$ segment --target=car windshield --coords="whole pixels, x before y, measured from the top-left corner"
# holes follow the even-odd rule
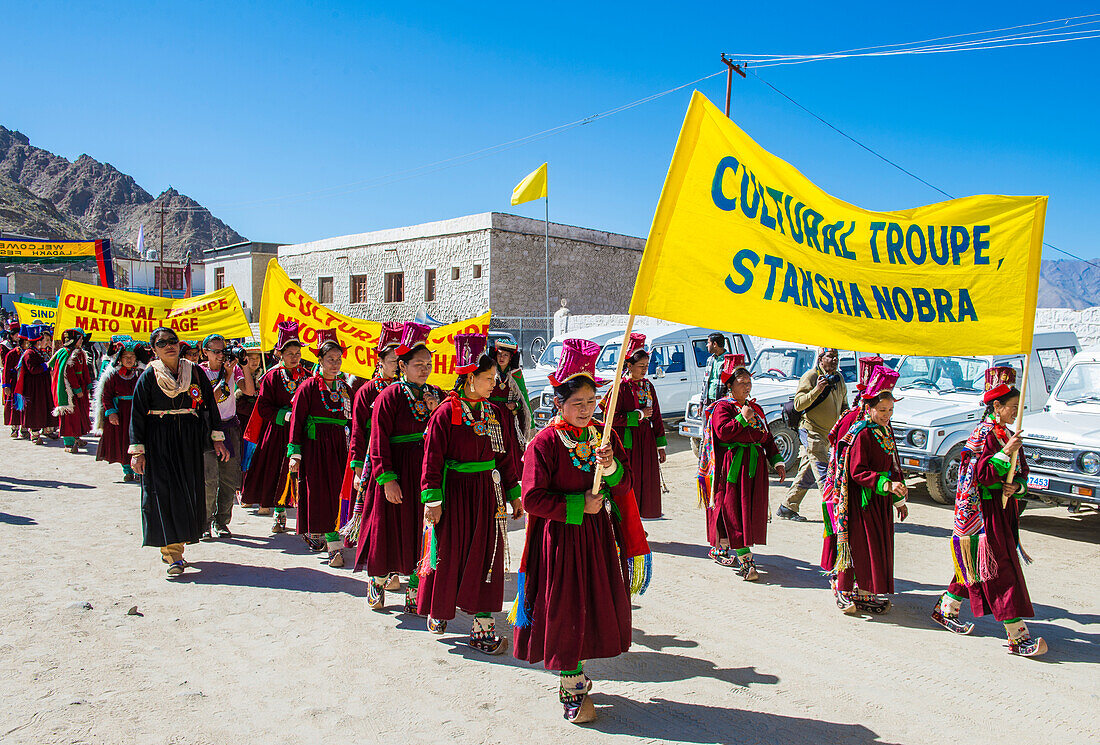
[[[1074,364],[1066,374],[1061,384],[1055,393],[1056,400],[1064,402],[1071,402],[1100,401],[1100,362],[1090,362]]]
[[[983,390],[985,372],[989,365],[986,360],[968,357],[951,357],[907,356],[898,368],[899,378],[897,384],[900,389],[917,388],[941,391],[957,390],[967,392],[979,392]]]
[[[782,380],[798,379],[813,366],[815,359],[815,350],[800,348],[768,348],[761,351],[752,365],[751,372],[754,378],[768,378]]]
[[[622,345],[617,343],[605,345],[596,363],[595,368],[601,371],[609,371],[614,372],[618,362],[620,346]]]
[[[556,368],[560,355],[562,346],[561,342],[551,342],[545,349],[539,359],[539,365],[545,367]]]

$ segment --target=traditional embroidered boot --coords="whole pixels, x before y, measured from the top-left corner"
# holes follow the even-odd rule
[[[884,614],[891,608],[891,601],[884,597],[862,591],[857,588],[854,595],[853,600],[856,605],[860,610],[876,614]]]
[[[384,607],[385,589],[376,579],[372,577],[368,579],[367,593],[366,597],[368,606],[373,610],[380,610]]]
[[[427,620],[427,627],[430,633],[438,635],[445,633],[447,626],[447,620],[434,619],[430,615]]]
[[[392,573],[387,576],[385,583],[385,589],[389,591],[395,592],[400,589],[400,576],[396,573]]]
[[[563,717],[571,723],[580,724],[593,721],[596,717],[596,710],[587,694],[591,688],[591,681],[582,673],[560,675],[559,699],[563,706]]]
[[[741,578],[746,581],[757,581],[759,577],[755,563],[751,554],[745,554],[737,557],[739,562],[739,566],[736,571]]]
[[[285,511],[275,512],[271,533],[284,533],[287,531],[286,522],[286,515]]]
[[[490,617],[474,617],[469,642],[470,646],[488,655],[500,655],[507,649],[507,639],[495,635],[495,621]]]
[[[944,592],[934,608],[931,616],[934,621],[953,633],[966,635],[971,633],[974,627],[973,623],[959,621],[961,602]]]
[[[1020,620],[1005,622],[1005,626],[1008,637],[1008,646],[1010,654],[1027,657],[1039,656],[1049,651],[1046,642],[1040,637],[1032,639],[1024,622]]]
[[[409,614],[416,615],[418,614],[417,603],[417,588],[411,585],[406,586],[404,606],[404,613]]]
[[[712,548],[709,553],[710,558],[716,563],[721,566],[729,568],[733,568],[737,567],[739,563],[736,556],[727,546],[723,548]]]

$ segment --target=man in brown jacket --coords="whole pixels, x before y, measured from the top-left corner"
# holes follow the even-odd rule
[[[817,483],[819,490],[824,483],[829,457],[828,433],[847,408],[847,391],[845,381],[838,371],[839,354],[837,349],[821,348],[818,352],[816,366],[802,375],[793,401],[794,409],[802,414],[798,433],[801,444],[800,467],[784,502],[779,505],[777,517],[804,523],[807,519],[799,514],[800,505],[810,487]]]

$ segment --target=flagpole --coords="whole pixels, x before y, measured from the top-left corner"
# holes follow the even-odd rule
[[[620,388],[621,364],[616,367],[612,377],[612,388],[607,408],[604,412],[604,426],[601,446],[607,446],[611,441],[612,428]],[[620,363],[629,343],[632,330],[635,320],[635,315],[630,313],[619,352]],[[601,485],[603,470],[602,466],[597,462],[594,469],[594,479],[592,492],[597,493]]]
[[[545,287],[547,335],[546,342],[548,346],[553,334],[553,330],[550,311],[550,262],[549,247],[548,224],[548,188],[547,193],[544,198],[545,214],[545,220],[544,224],[545,234]]]

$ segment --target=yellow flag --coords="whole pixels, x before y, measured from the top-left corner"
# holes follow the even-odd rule
[[[705,327],[726,328],[764,337],[848,349],[870,349],[884,353],[930,355],[1014,354],[1031,350],[1046,203],[1046,196],[972,196],[911,209],[877,212],[855,206],[826,193],[789,164],[763,149],[697,91],[692,98],[662,191],[639,271],[629,312]]]
[[[511,200],[511,205],[517,205],[540,198],[547,197],[548,193],[547,163],[545,163],[527,176],[514,188]]]

